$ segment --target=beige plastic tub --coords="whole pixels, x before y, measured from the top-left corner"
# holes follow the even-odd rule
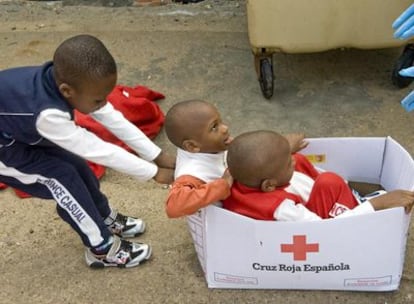
[[[341,48],[375,49],[380,48],[397,47],[406,44],[406,42],[393,38],[392,22],[409,6],[414,2],[412,0],[272,0],[247,0],[247,15],[249,40],[256,59],[256,70],[260,79],[261,60],[267,58],[268,62],[273,52],[296,53],[318,52],[332,49]]]

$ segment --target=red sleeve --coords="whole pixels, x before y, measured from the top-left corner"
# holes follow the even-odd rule
[[[189,175],[183,175],[174,181],[168,195],[166,203],[166,213],[169,218],[175,218],[195,213],[198,210],[212,203],[223,200],[230,195],[230,187],[227,181],[221,178],[208,183]]]
[[[299,153],[296,153],[292,155],[294,157],[296,162],[295,167],[295,171],[297,171],[305,174],[309,176],[314,179],[320,174],[313,165],[304,155]]]

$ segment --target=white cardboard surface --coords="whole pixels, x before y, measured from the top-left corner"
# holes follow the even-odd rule
[[[254,220],[211,205],[188,217],[188,224],[195,246],[200,263],[204,271],[209,288],[270,289],[311,289],[377,291],[386,291],[398,289],[402,274],[406,244],[406,235],[411,217],[401,208],[390,209],[370,214],[346,218],[303,223],[263,221]],[[391,138],[324,138],[310,140],[310,146],[302,153],[316,156],[323,161],[316,164],[320,168],[335,171],[349,180],[374,183],[380,183],[387,191],[399,188],[414,190],[414,162],[409,154],[396,142]]]

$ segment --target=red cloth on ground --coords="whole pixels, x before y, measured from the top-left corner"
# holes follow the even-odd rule
[[[114,108],[123,113],[126,119],[136,126],[146,135],[153,140],[159,133],[163,125],[165,116],[158,104],[154,102],[165,97],[163,94],[152,90],[144,86],[139,86],[131,87],[120,85],[116,85],[112,92],[107,96],[107,100],[112,104]],[[75,123],[89,130],[105,141],[115,144],[129,151],[133,151],[131,149],[111,133],[103,126],[92,118],[75,110]],[[105,174],[105,167],[88,161],[88,164],[99,180]],[[30,197],[30,195],[17,189],[13,189],[19,198],[25,198]],[[7,185],[0,183],[0,190],[7,188]]]

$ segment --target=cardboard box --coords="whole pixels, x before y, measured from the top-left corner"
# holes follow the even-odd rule
[[[333,219],[315,222],[293,222],[261,221],[248,218],[212,205],[188,217],[188,226],[194,241],[196,251],[209,288],[260,289],[307,289],[330,290],[385,291],[398,289],[402,275],[410,216],[401,208],[388,209],[369,214],[340,219]],[[388,191],[396,189],[414,189],[414,162],[409,153],[392,138],[329,138],[311,139],[308,148],[302,152],[315,161],[315,165],[323,169],[337,172],[348,180],[378,184]]]

